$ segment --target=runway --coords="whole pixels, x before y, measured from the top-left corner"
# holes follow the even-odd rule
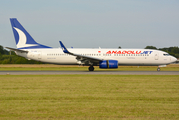
[[[115,75],[179,75],[179,71],[159,71],[161,72],[155,71],[92,71],[94,72],[88,71],[0,71],[0,75],[59,75],[68,74],[72,75],[77,74],[81,74],[86,75],[84,74],[91,75],[89,74],[93,75],[97,75],[98,74],[103,75],[107,74],[108,75],[114,74]]]

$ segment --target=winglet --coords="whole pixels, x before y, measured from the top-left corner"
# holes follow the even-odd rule
[[[64,53],[70,53],[66,48],[62,42],[60,40],[59,42]]]

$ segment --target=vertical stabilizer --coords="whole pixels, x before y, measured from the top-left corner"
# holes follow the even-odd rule
[[[11,21],[12,29],[14,34],[15,42],[16,40],[16,45],[18,49],[27,49],[42,48],[50,48],[52,47],[45,46],[38,43],[34,40],[31,36],[18,21],[16,18],[10,18],[10,23]]]

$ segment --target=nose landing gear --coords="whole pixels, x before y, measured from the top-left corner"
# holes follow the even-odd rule
[[[160,71],[160,68],[158,66],[157,71]]]
[[[159,65],[157,69],[157,71],[160,71],[161,66],[162,67],[166,67],[166,65]]]

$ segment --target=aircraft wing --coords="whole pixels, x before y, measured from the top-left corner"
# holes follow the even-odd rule
[[[98,62],[102,61],[104,60],[99,58],[88,56],[86,56],[74,53],[68,51],[67,49],[61,41],[59,41],[62,49],[64,53],[69,54],[77,57],[76,58],[76,59],[83,62],[88,61],[88,62],[92,62],[93,64],[93,62],[100,63]]]
[[[28,51],[18,49],[7,47],[4,48],[10,49],[10,50],[19,52],[24,53],[28,53]]]

